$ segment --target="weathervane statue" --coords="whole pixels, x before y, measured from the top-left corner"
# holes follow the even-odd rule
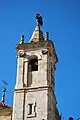
[[[42,15],[41,17],[39,13],[37,13],[35,19],[36,17],[37,26],[41,26],[42,28],[43,23],[42,19]]]

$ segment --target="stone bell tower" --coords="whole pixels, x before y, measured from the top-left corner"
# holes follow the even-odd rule
[[[39,13],[37,14],[36,15],[36,20],[37,24],[35,29],[33,33],[31,38],[28,43],[24,43],[24,38],[23,34],[20,40],[20,44],[16,44],[15,47],[17,51],[18,56],[17,57],[17,71],[16,84],[14,90],[14,97],[13,112],[13,116],[12,120],[58,120],[58,115],[59,117],[58,111],[56,105],[57,104],[55,94],[55,80],[54,75],[55,69],[55,65],[58,61],[54,46],[53,42],[50,39],[49,41],[48,31],[43,38],[43,32],[41,31],[41,27],[43,24],[42,18]]]

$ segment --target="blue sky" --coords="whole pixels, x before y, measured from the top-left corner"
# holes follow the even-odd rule
[[[40,12],[43,17],[43,20],[44,24],[42,28],[43,32],[44,32],[48,31],[49,33],[50,39],[53,40],[59,60],[58,64],[55,66],[57,67],[56,72],[56,94],[58,105],[59,110],[62,114],[65,120],[67,120],[69,116],[73,116],[76,120],[80,115],[80,0],[33,0],[35,1],[29,0],[12,0],[14,1],[8,0],[0,0],[0,55],[1,53],[0,62],[0,99],[1,97],[1,87],[2,79],[6,80],[7,84],[8,82],[6,97],[6,102],[11,105],[12,105],[13,100],[13,89],[15,84],[16,76],[16,62],[17,64],[16,57],[16,52],[14,46],[17,42],[18,44],[22,32],[25,36],[25,43],[29,40],[34,29],[36,24],[34,19],[36,12]]]

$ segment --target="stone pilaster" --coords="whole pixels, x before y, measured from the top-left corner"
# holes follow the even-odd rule
[[[24,60],[23,62],[24,58],[22,57],[23,58],[18,57],[17,64],[17,75],[16,82],[15,89],[18,89],[23,88],[23,76],[24,68],[23,70]]]

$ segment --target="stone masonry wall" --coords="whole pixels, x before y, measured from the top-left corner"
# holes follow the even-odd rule
[[[0,111],[0,120],[12,120],[12,112],[11,108],[1,108]]]
[[[5,116],[0,116],[0,120],[11,120],[11,116],[7,116],[3,115]]]

